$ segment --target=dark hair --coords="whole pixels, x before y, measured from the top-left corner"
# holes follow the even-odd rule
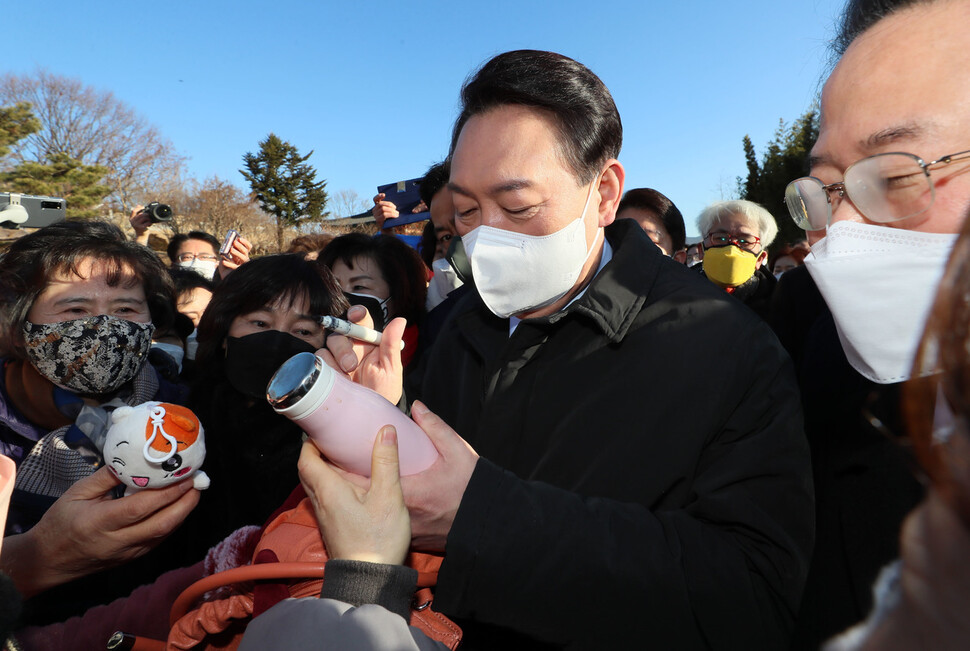
[[[453,154],[462,129],[470,118],[501,106],[516,105],[535,108],[548,112],[558,126],[563,157],[583,185],[592,181],[604,161],[618,156],[622,142],[622,126],[619,114],[610,92],[599,78],[585,66],[561,54],[531,50],[519,50],[500,54],[484,64],[462,88],[461,97],[462,110],[454,126],[450,150]]]
[[[294,254],[277,254],[259,258],[242,265],[218,284],[199,324],[197,362],[203,366],[218,359],[232,323],[236,317],[253,312],[283,299],[289,305],[304,297],[308,300],[310,312],[315,315],[343,315],[349,306],[332,274],[328,269],[322,269],[314,263]]]
[[[167,254],[173,266],[178,263],[177,256],[182,243],[190,239],[201,240],[207,242],[212,246],[215,253],[218,253],[222,243],[214,236],[204,231],[191,231],[185,234],[181,233],[175,235],[170,241],[167,247]]]
[[[958,512],[965,524],[970,522],[970,496],[966,482],[968,464],[966,423],[970,413],[970,298],[970,210],[965,216],[960,234],[949,256],[916,356],[910,380],[903,385],[902,398],[903,413],[917,458],[937,489]],[[945,405],[954,415],[953,428],[948,436],[941,436],[940,412]]]
[[[286,253],[296,253],[305,255],[309,253],[322,251],[334,238],[334,235],[329,233],[319,233],[302,235],[295,238],[289,243]]]
[[[684,219],[681,213],[671,200],[661,193],[651,188],[635,188],[626,192],[618,205],[617,212],[618,216],[624,209],[631,208],[645,210],[658,216],[672,241],[672,249],[671,254],[686,249],[686,235]]]
[[[417,247],[420,256],[425,265],[430,269],[433,263],[437,245],[437,236],[435,227],[432,221],[428,220],[422,232],[421,239]]]
[[[355,259],[362,257],[370,258],[376,262],[385,281],[390,289],[390,296],[395,312],[390,317],[400,316],[406,318],[409,324],[418,324],[423,317],[427,290],[427,269],[417,252],[395,236],[380,234],[373,237],[360,233],[350,233],[336,238],[320,253],[317,262],[331,268],[339,260],[349,267],[353,267]]]
[[[216,285],[214,281],[208,279],[192,269],[173,267],[168,270],[175,286],[176,297],[189,290],[200,288],[213,292]]]
[[[935,0],[848,0],[840,18],[837,34],[833,42],[832,47],[837,57],[841,57],[854,40],[884,18],[904,9],[921,4],[930,4]]]
[[[426,172],[419,185],[419,192],[421,200],[430,208],[434,195],[447,185],[450,175],[450,161],[446,160],[432,165]]]
[[[16,240],[0,255],[0,355],[25,359],[22,329],[33,304],[56,274],[73,274],[79,276],[78,267],[83,260],[90,258],[106,265],[107,281],[110,287],[122,285],[130,280],[124,269],[131,269],[134,275],[131,285],[140,282],[144,290],[152,321],[158,331],[169,329],[176,312],[174,286],[162,262],[150,249],[129,240],[116,225],[100,221],[63,221],[43,228]]]

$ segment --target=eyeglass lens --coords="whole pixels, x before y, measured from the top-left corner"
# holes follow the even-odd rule
[[[915,156],[901,153],[891,153],[878,155],[860,160],[846,170],[843,183],[846,194],[859,212],[872,222],[887,223],[901,220],[918,214],[928,209],[933,202],[933,187],[929,177]],[[806,230],[821,230],[826,228],[831,220],[832,213],[838,208],[841,198],[835,189],[825,189],[820,181],[811,176],[792,181],[786,189],[785,198],[789,211],[797,225]]]

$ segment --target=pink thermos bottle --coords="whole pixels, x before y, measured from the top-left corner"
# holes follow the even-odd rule
[[[345,470],[370,477],[372,450],[377,433],[385,425],[393,425],[397,432],[401,475],[415,474],[429,467],[438,457],[437,450],[420,427],[378,393],[354,383],[332,369],[313,353],[298,353],[285,362],[274,375],[267,388],[267,399],[276,412],[285,416],[301,427],[328,459]]]

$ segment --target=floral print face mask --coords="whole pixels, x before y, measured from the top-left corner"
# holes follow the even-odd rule
[[[154,326],[149,323],[139,323],[107,315],[101,315],[47,324],[25,323],[24,334],[27,356],[39,373],[55,384],[76,393],[99,395],[113,393],[134,377],[148,357]]]

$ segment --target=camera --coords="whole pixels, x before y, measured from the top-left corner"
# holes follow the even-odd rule
[[[149,218],[152,223],[168,222],[172,220],[172,210],[170,206],[156,201],[153,201],[145,206],[142,210]]]
[[[0,193],[0,227],[7,228],[40,228],[66,219],[66,201],[62,198],[29,195],[16,193]]]

